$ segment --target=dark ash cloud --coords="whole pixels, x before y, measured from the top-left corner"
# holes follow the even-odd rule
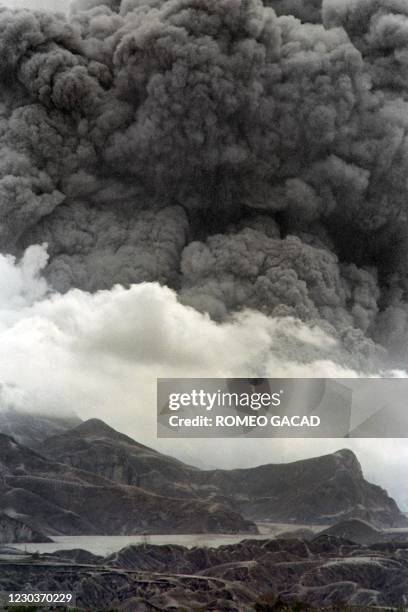
[[[0,10],[1,95],[0,124],[0,250],[18,255],[30,244],[47,241],[49,248],[48,279],[58,292],[75,286],[88,291],[144,281],[158,281],[178,290],[181,300],[222,320],[247,306],[273,317],[291,315],[324,328],[367,365],[386,359],[396,364],[406,364],[408,332],[407,234],[408,172],[408,10],[403,0],[267,0],[81,0],[74,5],[71,18],[40,12]]]

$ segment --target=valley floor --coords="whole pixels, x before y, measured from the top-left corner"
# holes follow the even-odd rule
[[[316,534],[309,538],[279,537],[260,540],[250,539],[237,543],[215,547],[188,547],[171,544],[159,546],[147,543],[128,546],[107,556],[98,556],[80,549],[33,555],[11,549],[4,549],[0,561],[0,591],[34,590],[76,593],[78,610],[115,610],[127,612],[140,612],[180,610],[247,612],[266,612],[282,610],[344,610],[346,605],[356,610],[383,609],[408,610],[408,543],[385,541],[369,544],[357,544],[343,538],[325,534]]]

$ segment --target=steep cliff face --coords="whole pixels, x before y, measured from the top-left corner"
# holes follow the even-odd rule
[[[16,543],[20,542],[27,543],[31,542],[38,543],[42,543],[51,542],[52,540],[43,534],[33,529],[28,525],[21,521],[2,513],[0,516],[0,544]]]
[[[333,454],[288,464],[266,465],[250,469],[226,471],[212,471],[200,475],[206,484],[215,486],[231,497],[244,515],[253,520],[283,520],[297,522],[330,524],[342,519],[354,517],[366,520],[377,526],[398,526],[406,524],[406,519],[399,509],[395,501],[380,487],[367,482],[364,478],[361,467],[355,455],[350,450],[344,449]]]
[[[41,449],[47,456],[77,468],[88,471],[122,484],[139,486],[148,491],[179,498],[202,499],[224,504],[239,511],[249,520],[331,524],[339,520],[353,517],[368,521],[377,526],[399,526],[407,523],[406,518],[400,511],[395,501],[381,488],[366,481],[362,472],[361,466],[353,452],[345,449],[329,455],[287,464],[270,464],[248,469],[202,471],[152,450],[117,432],[99,420],[92,419],[67,432],[48,439]]]

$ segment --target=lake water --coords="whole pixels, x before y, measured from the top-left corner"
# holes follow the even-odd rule
[[[34,543],[20,544],[9,544],[13,548],[28,552],[52,553],[58,550],[83,549],[97,555],[105,556],[117,551],[129,545],[135,545],[143,543],[158,545],[163,545],[167,544],[180,545],[190,548],[197,546],[218,547],[223,545],[234,544],[246,539],[267,539],[277,536],[279,532],[297,529],[303,526],[271,523],[262,523],[258,525],[259,535],[246,534],[198,534],[134,536],[63,536],[53,537],[54,542],[41,544]],[[322,529],[322,525],[313,529],[317,531]]]
[[[65,536],[53,537],[54,542],[41,544],[34,543],[20,544],[11,544],[12,547],[23,551],[31,552],[50,553],[57,550],[78,549],[78,548],[86,550],[94,554],[105,556],[117,551],[129,545],[134,545],[145,543],[158,545],[171,544],[181,545],[190,548],[197,546],[210,546],[217,547],[226,544],[230,544],[237,543],[246,537],[265,538],[268,536],[219,535],[205,534],[189,534],[187,535],[163,535],[141,536]]]
[[[43,553],[51,553],[58,550],[83,549],[97,555],[106,556],[119,550],[129,545],[135,545],[145,543],[156,545],[164,545],[168,544],[184,546],[188,548],[196,547],[218,547],[223,545],[234,544],[246,539],[255,539],[259,540],[277,537],[280,533],[294,531],[300,529],[312,530],[315,534],[326,528],[321,525],[317,526],[276,523],[258,523],[259,535],[246,534],[198,534],[134,536],[63,536],[53,537],[54,542],[41,544],[32,543],[12,544],[7,546],[30,553],[38,552]],[[391,534],[397,534],[408,533],[408,529],[400,529],[383,530]],[[4,554],[0,556],[4,559]]]

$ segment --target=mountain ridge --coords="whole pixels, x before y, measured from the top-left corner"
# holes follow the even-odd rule
[[[142,445],[98,420],[93,419],[83,423],[76,428],[51,437],[42,446],[42,452],[78,469],[83,469],[123,485],[138,486],[148,491],[183,499],[199,499],[222,504],[232,509],[236,509],[248,520],[258,522],[264,521],[330,524],[340,519],[355,518],[368,521],[378,527],[397,527],[408,523],[395,502],[384,489],[365,480],[361,466],[355,454],[348,448],[318,457],[287,463],[265,464],[254,467],[229,470],[202,470]]]
[[[0,433],[0,512],[17,516],[29,527],[48,536],[65,534],[70,535],[128,535],[144,533],[204,533],[208,532],[237,533],[256,533],[257,529],[253,523],[242,518],[239,513],[222,505],[199,499],[180,499],[145,490],[139,487],[116,483],[97,474],[62,463],[19,444],[14,438]]]

